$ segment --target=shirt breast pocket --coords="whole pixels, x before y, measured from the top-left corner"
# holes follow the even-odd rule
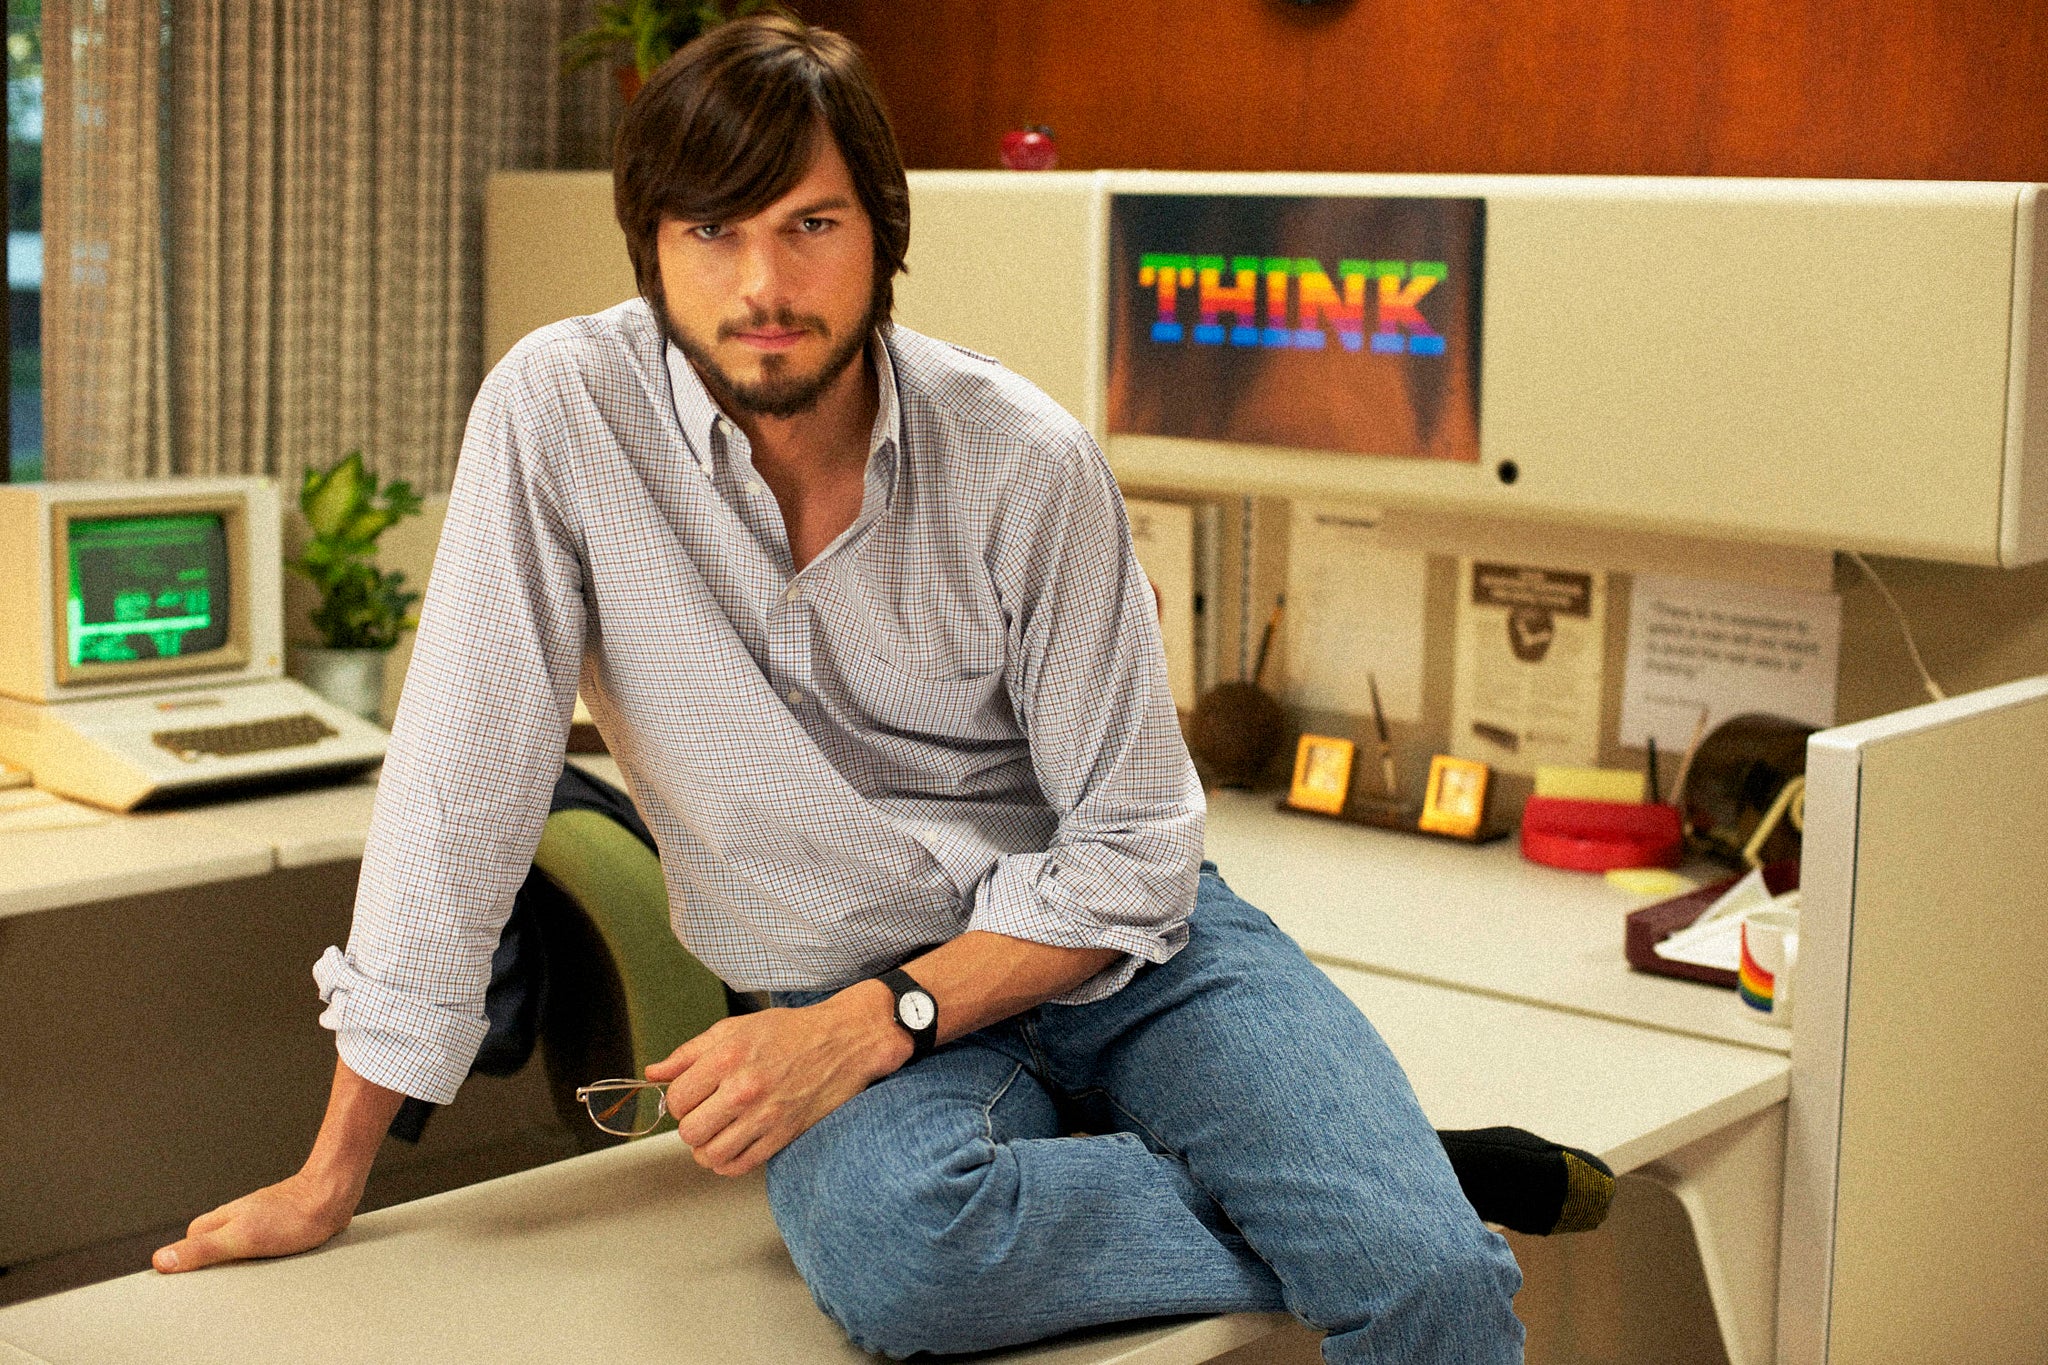
[[[999,615],[975,603],[926,595],[904,602],[883,599],[871,588],[850,596],[844,634],[835,650],[853,706],[880,728],[917,735],[956,738],[996,738],[1010,733],[1008,704],[1003,685],[1004,639]]]

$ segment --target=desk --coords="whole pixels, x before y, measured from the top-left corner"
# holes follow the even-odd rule
[[[1790,1031],[1748,1018],[1726,990],[1628,969],[1622,950],[1625,914],[1656,899],[1627,894],[1595,875],[1540,866],[1520,858],[1515,838],[1474,847],[1281,812],[1270,795],[1212,791],[1206,849],[1234,890],[1265,911],[1316,959],[1744,1046],[1789,1054]]]
[[[212,1355],[239,1361],[418,1358],[677,1360],[696,1363],[863,1360],[812,1306],[773,1229],[759,1175],[729,1182],[701,1172],[667,1135],[363,1216],[335,1244],[314,1255],[169,1279],[146,1272],[0,1311],[0,1340],[52,1364],[163,1359],[181,1344],[205,1340]],[[1628,1167],[1671,1153],[1707,1131],[1772,1111],[1785,1094],[1786,1064],[1771,1054],[1572,1016],[1529,1005],[1338,968],[1331,975],[1372,1017],[1409,1072],[1433,1121],[1449,1127],[1508,1120],[1569,1137]],[[1148,1327],[1002,1356],[1033,1365],[1156,1365],[1203,1360],[1273,1329],[1268,1317],[1243,1315],[1171,1327]]]
[[[1726,991],[1632,976],[1621,962],[1621,915],[1635,902],[1595,879],[1528,866],[1507,848],[1475,849],[1281,815],[1265,799],[1223,793],[1213,797],[1209,847],[1233,885],[1303,942],[1388,1039],[1433,1121],[1446,1128],[1515,1123],[1597,1152],[1619,1171],[1640,1173],[1672,1189],[1689,1213],[1733,1362],[1768,1359],[1787,1067],[1782,1038],[1744,1039]],[[442,1257],[451,1238],[491,1264],[521,1265],[574,1245],[578,1227],[605,1245],[635,1246],[643,1197],[615,1153],[603,1153],[359,1218],[344,1251],[173,1283],[142,1275],[0,1310],[0,1339],[55,1361],[51,1323],[99,1324],[108,1360],[143,1312],[180,1322],[164,1296],[185,1285],[198,1313],[256,1333],[271,1319],[322,1321],[400,1272],[360,1258],[383,1246],[413,1266],[425,1247]],[[195,885],[211,865],[222,878],[311,876],[360,856],[375,790],[367,782],[22,838],[79,840],[76,855],[130,842],[188,855],[163,862],[163,889]],[[99,882],[52,871],[46,885],[0,882],[16,916],[72,905],[90,912]],[[607,1211],[569,1224],[533,1222],[542,1242],[484,1248],[473,1229],[528,1226],[493,1209],[526,1208],[532,1199]],[[700,1276],[706,1265],[787,1266],[778,1247],[741,1234],[710,1261],[677,1261],[664,1276]],[[621,1331],[645,1328],[652,1291],[601,1301],[620,1310]],[[237,1296],[273,1286],[297,1309],[257,1315]],[[617,765],[606,756],[576,756],[578,766],[617,783]],[[670,1191],[690,1205],[735,1187],[692,1184]],[[803,1296],[791,1320],[836,1339]],[[580,1282],[585,1248],[563,1262],[561,1283]],[[513,1332],[505,1349],[513,1360],[532,1343]],[[311,954],[278,970],[302,978]],[[525,1308],[500,1320],[532,1327]],[[530,1306],[536,1299],[506,1289],[507,1301]],[[248,1338],[254,1360],[270,1338]],[[145,889],[133,876],[119,885],[130,894]],[[463,1300],[487,1305],[495,1288]]]

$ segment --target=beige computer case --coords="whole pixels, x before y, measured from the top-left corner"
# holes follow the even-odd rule
[[[910,275],[898,285],[899,320],[1004,359],[1096,429],[1120,477],[1135,484],[1348,499],[1784,545],[1856,549],[2008,567],[2048,557],[2048,345],[2030,345],[2048,326],[2047,240],[2034,184],[1564,177],[1243,174],[914,172]],[[1122,193],[1483,196],[1487,203],[1480,460],[1476,465],[1102,433],[1108,200]],[[633,288],[604,173],[503,173],[492,181],[487,218],[486,328],[490,360],[531,327],[628,298]],[[1520,472],[1511,485],[1497,475],[1506,461]]]

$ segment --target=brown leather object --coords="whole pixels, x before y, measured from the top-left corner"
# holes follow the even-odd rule
[[[1741,879],[1733,875],[1684,894],[1634,911],[1626,917],[1624,950],[1627,961],[1633,970],[1699,981],[1732,989],[1738,984],[1736,972],[1668,960],[1655,954],[1655,944],[1695,922],[1714,901]],[[1764,869],[1765,885],[1774,897],[1799,887],[1799,863],[1793,859],[1767,865]]]

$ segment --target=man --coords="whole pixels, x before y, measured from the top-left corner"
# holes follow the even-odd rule
[[[1476,1216],[1394,1062],[1367,1023],[1298,949],[1200,862],[1204,802],[1174,720],[1150,589],[1133,555],[1116,484],[1086,431],[1035,389],[991,361],[889,325],[892,282],[908,243],[907,187],[892,136],[859,56],[839,37],[776,17],[731,23],[677,55],[630,106],[615,152],[617,205],[643,298],[536,332],[493,371],[476,400],[377,804],[348,953],[330,949],[315,969],[340,1054],[328,1115],[302,1172],[201,1218],[155,1261],[165,1271],[313,1247],[348,1224],[379,1139],[404,1094],[450,1101],[484,1032],[481,1003],[490,950],[537,841],[578,681],[660,846],[677,934],[732,985],[772,991],[776,1007],[722,1022],[651,1069],[698,1163],[728,1176],[765,1166],[776,1221],[817,1300],[861,1346],[893,1353],[982,1350],[1120,1318],[1286,1306],[1327,1333],[1330,1360],[1518,1360],[1514,1259]],[[1481,1205],[1516,1206],[1532,1164],[1556,1175],[1546,1219],[1590,1188],[1559,1150],[1521,1134],[1451,1135]]]

